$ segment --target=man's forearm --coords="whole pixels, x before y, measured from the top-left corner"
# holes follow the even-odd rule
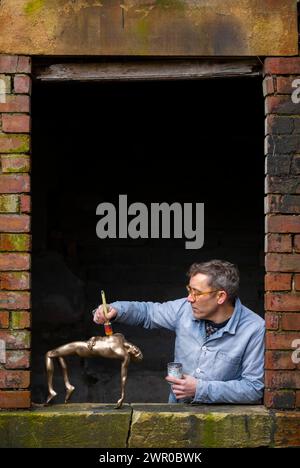
[[[121,301],[114,302],[110,304],[111,307],[116,309],[117,311],[116,321],[130,325],[141,326],[148,329],[157,328],[166,328],[170,330],[175,330],[178,310],[182,304],[182,300],[176,300],[162,303],[154,302]]]
[[[231,403],[235,404],[239,403],[250,404],[259,402],[263,395],[263,384],[259,381],[251,381],[247,379],[233,380],[225,382],[223,381],[207,381],[199,379],[193,403]]]

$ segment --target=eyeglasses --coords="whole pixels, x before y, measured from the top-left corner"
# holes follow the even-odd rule
[[[208,294],[219,291],[219,289],[204,292],[198,291],[199,290],[193,288],[188,285],[187,284],[186,288],[189,294],[193,296],[195,298],[197,298],[203,295]]]

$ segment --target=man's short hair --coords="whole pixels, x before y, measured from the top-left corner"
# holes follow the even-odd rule
[[[229,300],[233,303],[238,295],[239,287],[239,271],[237,266],[227,261],[219,260],[216,259],[205,262],[192,264],[187,274],[189,278],[190,278],[200,273],[208,276],[208,282],[209,286],[217,289],[221,289],[226,291]]]

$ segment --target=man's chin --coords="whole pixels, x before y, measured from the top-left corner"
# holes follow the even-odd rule
[[[201,311],[197,310],[194,310],[193,308],[193,314],[195,319],[201,319],[205,318],[205,313]]]

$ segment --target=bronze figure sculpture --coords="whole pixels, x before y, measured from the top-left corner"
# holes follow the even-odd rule
[[[103,357],[113,359],[119,359],[122,361],[121,368],[121,396],[117,403],[116,408],[121,408],[125,395],[125,387],[127,378],[128,366],[131,359],[134,361],[141,361],[143,358],[142,352],[138,347],[127,341],[121,333],[116,333],[109,336],[103,336],[93,337],[86,341],[78,341],[69,343],[47,352],[46,357],[46,365],[48,384],[48,393],[47,404],[57,395],[53,388],[53,380],[54,366],[53,359],[57,357],[62,368],[64,381],[66,389],[65,404],[70,399],[75,387],[70,383],[67,370],[67,365],[63,357],[73,355],[77,355],[81,357]]]

